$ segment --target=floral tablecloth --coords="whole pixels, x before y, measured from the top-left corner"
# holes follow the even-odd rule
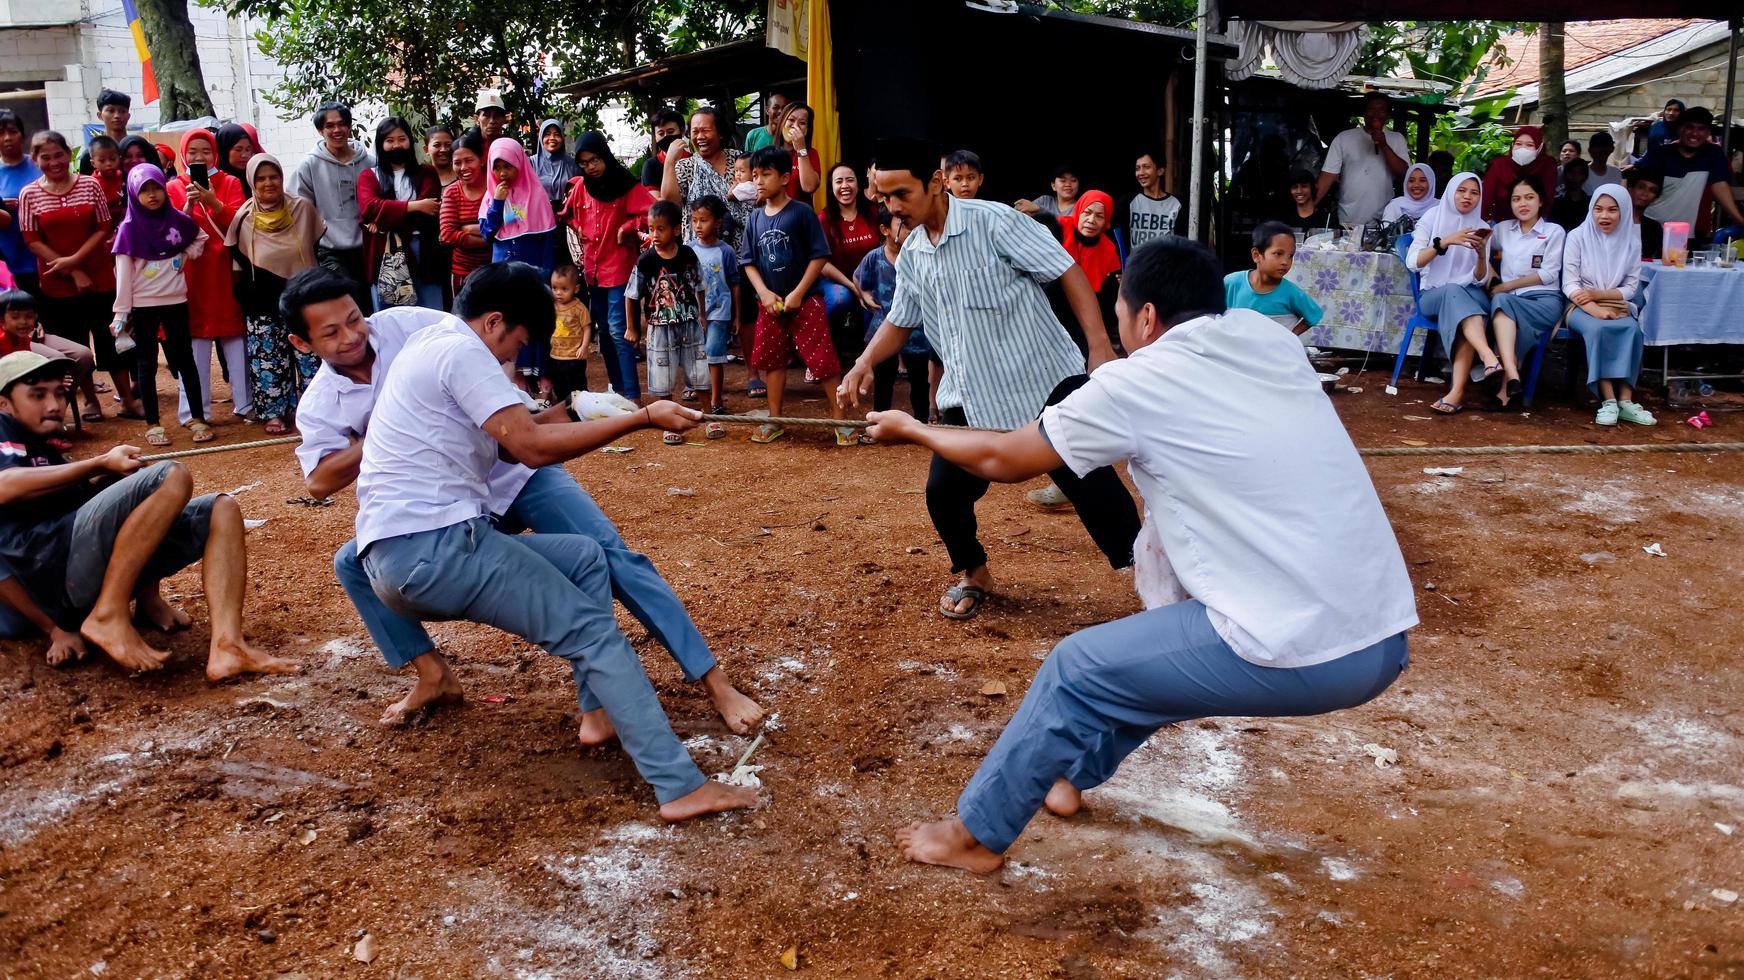
[[[1394,253],[1321,251],[1299,248],[1289,278],[1320,304],[1324,312],[1323,321],[1303,335],[1306,343],[1323,348],[1395,353],[1407,322],[1415,309],[1406,268]],[[1409,354],[1421,354],[1425,334],[1421,330],[1412,340]]]

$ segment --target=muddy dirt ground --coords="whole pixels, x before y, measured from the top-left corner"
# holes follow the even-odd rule
[[[353,496],[319,510],[286,503],[303,491],[287,446],[190,460],[200,492],[243,486],[252,572],[246,618],[255,641],[305,663],[305,675],[208,686],[202,677],[205,610],[196,573],[166,583],[197,625],[165,641],[180,654],[164,674],[133,680],[101,662],[50,670],[32,642],[0,645],[0,967],[5,976],[771,977],[794,946],[801,972],[838,977],[1744,977],[1744,669],[1744,454],[1370,460],[1419,592],[1410,671],[1375,703],[1333,716],[1292,720],[1217,719],[1160,731],[1072,821],[1038,817],[999,874],[985,879],[898,862],[889,837],[901,823],[947,811],[1052,645],[1068,632],[1137,610],[1129,578],[1106,567],[1072,515],[1037,512],[1014,486],[993,489],[979,511],[1002,594],[976,621],[952,624],[932,612],[948,566],[922,504],[925,456],[913,448],[835,448],[814,435],[756,448],[738,431],[722,442],[666,448],[650,433],[624,440],[633,453],[589,456],[569,468],[676,586],[730,674],[779,718],[765,749],[761,809],[667,828],[621,752],[576,746],[573,688],[558,661],[490,629],[446,623],[434,631],[459,664],[469,701],[402,731],[378,730],[374,719],[411,681],[386,670],[333,579],[328,558],[351,533]],[[1335,400],[1360,446],[1737,440],[1744,416],[1699,433],[1664,411],[1658,429],[1599,430],[1586,409],[1553,405],[1528,415],[1427,419],[1435,391],[1415,384],[1389,399],[1373,371]],[[726,770],[744,747],[643,630],[622,617],[680,733],[706,771]],[[140,432],[111,421],[80,446],[88,452]],[[258,426],[220,425],[223,441],[259,438]],[[351,955],[366,930],[378,954],[368,966]],[[1398,764],[1379,769],[1368,743],[1396,751]],[[1425,476],[1424,465],[1465,465],[1458,477]]]

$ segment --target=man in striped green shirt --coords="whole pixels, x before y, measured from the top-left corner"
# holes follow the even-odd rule
[[[923,140],[886,140],[875,155],[875,187],[892,214],[914,229],[898,256],[896,292],[885,321],[842,384],[852,403],[869,390],[873,367],[899,350],[913,328],[922,326],[946,368],[936,398],[942,420],[948,424],[1016,428],[1032,422],[1045,406],[1060,400],[1087,380],[1085,360],[1050,307],[1042,284],[1059,280],[1088,341],[1090,370],[1115,358],[1093,289],[1064,248],[1033,219],[992,201],[953,199],[945,190],[938,146]],[[964,620],[975,614],[994,583],[978,535],[974,506],[990,484],[935,454],[926,487],[929,513],[960,578],[941,598],[940,614]],[[1105,467],[1080,478],[1064,467],[1050,475],[1072,502],[1087,530],[1115,568],[1129,566],[1140,521],[1130,494],[1113,470]]]

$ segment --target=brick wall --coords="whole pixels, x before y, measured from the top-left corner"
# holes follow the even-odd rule
[[[1570,135],[1584,144],[1589,137],[1612,122],[1633,117],[1654,116],[1670,98],[1681,99],[1687,106],[1706,105],[1717,117],[1722,115],[1725,97],[1727,43],[1719,42],[1679,58],[1653,65],[1634,76],[1621,78],[1606,84],[1610,91],[1570,95]],[[1735,95],[1736,112],[1744,117],[1744,50],[1739,61],[1740,91]],[[1538,120],[1537,104],[1529,105],[1524,123]]]

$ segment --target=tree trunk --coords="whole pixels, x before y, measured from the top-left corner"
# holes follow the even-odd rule
[[[1564,23],[1545,23],[1540,31],[1539,72],[1539,114],[1545,142],[1539,151],[1554,158],[1568,137],[1568,113],[1565,80]]]
[[[204,82],[193,26],[189,18],[186,0],[135,0],[151,57],[151,64],[158,84],[160,119],[167,122],[215,114]]]

